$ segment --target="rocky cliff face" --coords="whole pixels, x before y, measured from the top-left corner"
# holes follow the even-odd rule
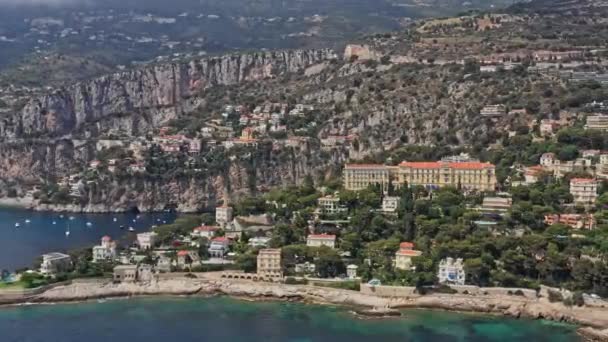
[[[296,72],[314,64],[337,57],[331,50],[298,50],[254,53],[207,58],[180,63],[161,64],[127,72],[113,74],[68,86],[46,95],[31,99],[21,111],[0,120],[0,137],[13,138],[37,136],[64,136],[83,131],[94,134],[99,131],[114,128],[133,134],[156,126],[196,107],[197,101],[192,97],[208,88],[217,85],[233,85],[238,83],[275,77],[285,73]]]

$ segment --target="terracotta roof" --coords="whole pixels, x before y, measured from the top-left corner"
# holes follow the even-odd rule
[[[213,241],[224,242],[230,240],[226,237],[216,237],[211,240]]]
[[[191,253],[187,250],[182,250],[178,251],[177,255],[180,256],[186,256],[190,254]]]
[[[411,256],[419,256],[423,253],[421,251],[413,250],[400,250],[396,252],[396,255]]]
[[[379,164],[347,164],[346,163],[345,168],[385,168],[386,166],[387,165]]]
[[[400,248],[405,249],[410,249],[414,247],[414,244],[411,242],[404,242],[400,243]]]
[[[107,235],[106,235],[102,237],[102,240],[105,241],[111,241],[111,237]]]
[[[495,166],[489,163],[475,162],[412,162],[403,162],[398,165],[401,167],[407,167],[419,169],[438,169],[444,167],[455,169],[466,169],[475,170],[488,168],[492,168]]]
[[[596,182],[596,179],[590,178],[573,178],[569,181],[572,183],[591,183]]]
[[[312,234],[307,236],[309,237],[307,238],[318,239],[335,239],[336,237],[336,235],[330,234]]]

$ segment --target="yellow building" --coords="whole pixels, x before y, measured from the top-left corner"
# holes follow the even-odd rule
[[[273,281],[281,279],[283,275],[281,260],[281,249],[261,249],[258,254],[257,259],[257,274],[263,279]]]
[[[424,186],[431,189],[447,186],[459,187],[466,190],[491,191],[495,190],[496,184],[495,168],[493,164],[477,162],[403,162],[397,166],[358,164],[349,164],[345,166],[343,175],[344,187],[348,190],[359,190],[364,189],[371,184],[380,184],[386,190],[390,181],[397,187],[404,184]]]
[[[410,242],[402,242],[400,245],[400,249],[396,252],[395,257],[395,268],[408,271],[412,269],[412,258],[415,257],[420,256],[423,252],[414,249],[414,244]]]
[[[345,189],[356,191],[365,189],[371,184],[378,184],[382,186],[383,190],[387,190],[390,179],[390,169],[394,167],[378,164],[346,164],[343,173],[343,180]]]

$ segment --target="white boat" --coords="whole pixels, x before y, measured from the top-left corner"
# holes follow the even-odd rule
[[[129,227],[129,229],[128,229],[130,232],[134,232],[135,230],[135,228],[133,227]]]
[[[133,219],[132,222],[134,222],[134,223],[138,221],[135,219]]]
[[[65,232],[66,237],[70,235],[70,231],[69,230]]]
[[[27,220],[26,218],[25,223],[30,223],[31,222],[28,218]]]
[[[69,219],[69,220],[73,220],[76,218],[74,216],[70,216]]]
[[[55,225],[58,223],[55,221],[53,221],[52,224]]]
[[[59,215],[60,218],[64,218],[64,215],[62,214]]]
[[[88,227],[92,226],[92,223],[91,222],[87,222],[86,225],[86,226],[90,226]]]
[[[117,222],[117,218],[113,218],[113,222]]]
[[[15,227],[20,227],[20,223],[16,222],[18,223],[15,223]]]

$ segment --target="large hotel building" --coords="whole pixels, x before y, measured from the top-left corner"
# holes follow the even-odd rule
[[[406,184],[423,186],[431,189],[447,186],[459,187],[466,190],[494,191],[496,186],[495,166],[493,164],[477,162],[403,162],[396,166],[392,166],[377,164],[346,164],[343,173],[344,189],[355,191],[365,189],[371,184],[380,184],[386,191],[390,181],[396,187]]]

